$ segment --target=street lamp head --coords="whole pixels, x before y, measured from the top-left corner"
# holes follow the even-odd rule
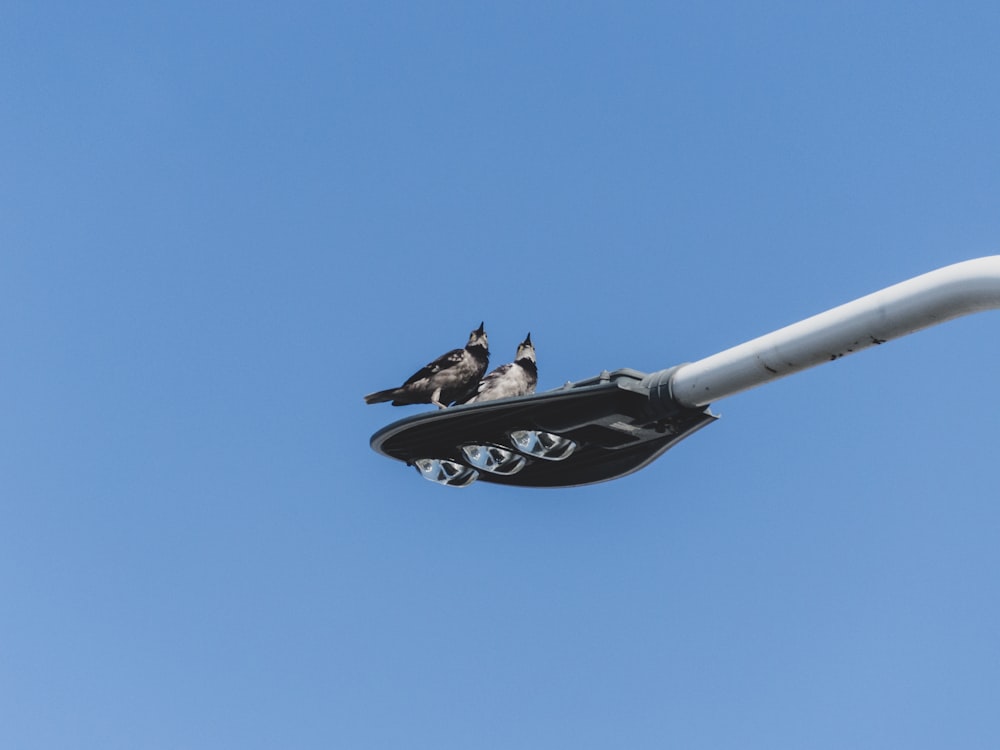
[[[676,403],[669,394],[670,369],[649,375],[624,368],[542,393],[459,406],[402,419],[376,432],[370,440],[375,451],[415,467],[427,479],[450,486],[467,486],[476,480],[516,486],[557,487],[585,485],[621,477],[642,468],[684,438],[716,419],[706,408],[687,408]]]
[[[376,451],[416,467],[425,478],[451,486],[465,486],[477,479],[508,485],[551,487],[585,485],[620,477],[644,467],[676,443],[717,418],[707,410],[711,402],[963,315],[1000,307],[1000,256],[988,256],[944,267],[878,291],[692,363],[648,374],[622,369],[542,393],[463,405],[398,421],[376,432],[370,443]],[[383,391],[365,397],[369,403],[387,400]],[[531,348],[530,333],[521,346]],[[486,337],[482,325],[475,335]]]

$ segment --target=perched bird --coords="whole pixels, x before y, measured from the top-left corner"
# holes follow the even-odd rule
[[[442,409],[451,403],[464,400],[474,393],[477,385],[487,368],[489,355],[487,336],[482,322],[479,328],[471,332],[466,346],[462,349],[455,349],[439,357],[412,375],[402,386],[369,394],[364,397],[367,404],[391,401],[393,406],[424,403],[432,403]]]
[[[470,403],[486,401],[509,397],[526,395],[534,392],[537,382],[537,369],[535,352],[529,333],[524,341],[518,345],[514,361],[497,367],[480,381],[475,392],[465,403]]]

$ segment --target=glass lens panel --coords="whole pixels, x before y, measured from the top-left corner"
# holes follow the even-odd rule
[[[414,464],[421,475],[428,480],[449,486],[462,487],[469,485],[478,477],[478,472],[460,463],[446,459],[417,459]]]
[[[520,471],[527,463],[525,456],[510,450],[494,445],[467,445],[462,447],[462,452],[468,462],[475,468],[497,474],[506,475],[511,475]]]
[[[531,430],[519,430],[510,433],[511,444],[517,451],[539,458],[556,461],[567,459],[577,447],[574,441],[551,433]]]

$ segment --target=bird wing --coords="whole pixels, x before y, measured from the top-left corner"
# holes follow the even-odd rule
[[[498,367],[485,376],[472,388],[466,393],[456,399],[455,404],[461,404],[468,403],[485,392],[494,389],[504,376],[511,369],[512,364],[508,363]]]
[[[431,362],[415,373],[404,383],[404,387],[417,381],[425,379],[445,369],[451,368],[463,361],[465,349],[454,349]]]
[[[513,366],[510,362],[499,366],[487,375],[484,378],[481,382],[480,386],[503,379],[509,372]]]
[[[514,364],[508,363],[496,368],[482,379],[475,390],[478,395],[497,387],[501,384],[512,368]]]

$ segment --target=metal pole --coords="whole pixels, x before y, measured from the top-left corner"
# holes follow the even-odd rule
[[[951,265],[902,282],[692,363],[682,365],[674,370],[669,380],[670,393],[674,400],[687,407],[703,407],[714,401],[864,349],[964,315],[1000,307],[1000,256],[989,256]],[[662,371],[647,378],[653,381],[668,371]]]

